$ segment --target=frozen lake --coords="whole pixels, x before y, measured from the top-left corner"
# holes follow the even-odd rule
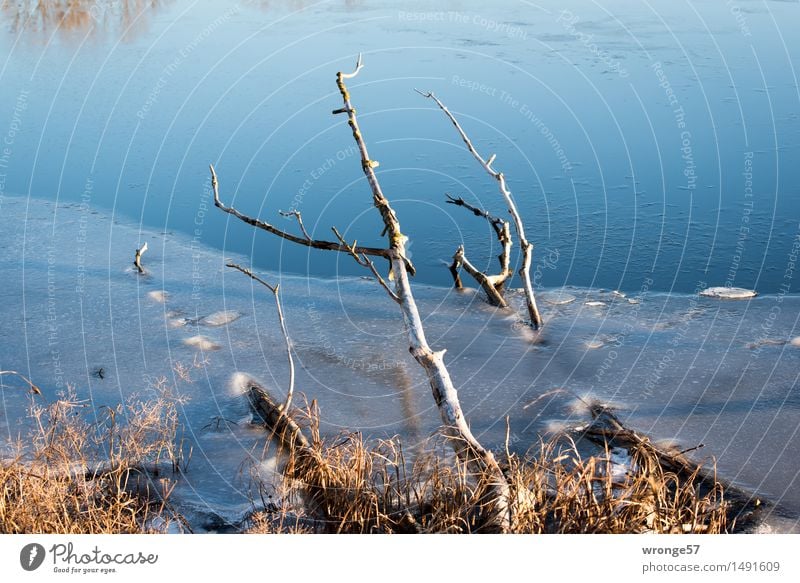
[[[446,358],[474,433],[489,446],[502,447],[509,416],[512,446],[521,452],[547,433],[586,421],[574,406],[577,395],[613,402],[629,426],[686,447],[704,444],[694,455],[701,460],[717,459],[720,476],[779,503],[789,514],[800,511],[797,453],[800,442],[800,348],[790,341],[800,335],[800,296],[769,294],[745,301],[722,301],[689,294],[667,294],[643,288],[633,294],[586,288],[543,289],[538,293],[546,324],[537,344],[510,312],[492,309],[474,292],[420,284],[414,286],[432,346],[449,350]],[[251,373],[280,394],[287,382],[285,350],[271,295],[237,272],[224,268],[226,259],[248,264],[248,258],[219,252],[185,236],[142,229],[88,206],[10,197],[0,200],[0,265],[4,278],[0,298],[3,345],[0,368],[22,371],[41,387],[44,399],[50,400],[69,383],[97,408],[146,391],[162,375],[190,399],[180,412],[195,454],[175,494],[190,511],[233,518],[249,509],[243,463],[260,457],[264,432],[249,425],[248,406],[229,391],[234,371]],[[408,353],[399,312],[374,281],[357,278],[314,278],[264,272],[266,280],[279,283],[298,364],[297,390],[320,403],[324,433],[356,429],[373,438],[399,434],[410,447],[436,430],[439,420],[425,376]],[[0,437],[11,440],[25,430],[27,401],[16,381],[2,376]],[[146,240],[150,249],[143,258],[149,274],[139,277],[131,264],[134,249]],[[187,366],[192,383],[181,382],[174,369]],[[185,341],[202,335],[203,346]],[[795,528],[791,519],[779,528]]]

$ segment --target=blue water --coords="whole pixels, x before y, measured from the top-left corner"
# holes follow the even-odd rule
[[[797,74],[800,40],[794,32],[800,10],[797,3],[770,1],[639,3],[606,0],[592,4],[569,2],[557,9],[520,1],[443,3],[433,12],[426,3],[351,2],[221,2],[176,0],[165,2],[101,2],[90,13],[60,20],[29,18],[31,1],[4,4],[0,68],[0,193],[87,203],[156,229],[182,232],[218,249],[251,255],[257,267],[321,275],[361,273],[349,258],[295,248],[208,210],[208,162],[217,164],[224,197],[242,210],[295,230],[277,211],[298,209],[315,237],[330,238],[331,225],[364,244],[379,244],[380,228],[344,118],[330,115],[342,103],[334,82],[335,71],[352,69],[357,52],[364,52],[366,68],[352,84],[353,99],[386,192],[397,208],[422,283],[448,284],[449,275],[443,264],[462,241],[475,264],[490,265],[498,250],[488,225],[443,202],[445,192],[463,196],[501,215],[505,210],[494,183],[471,159],[446,119],[412,88],[432,89],[457,113],[483,155],[497,153],[496,167],[505,172],[535,243],[539,285],[600,287],[637,291],[649,277],[655,290],[693,292],[699,282],[754,288],[765,294],[800,290],[800,278],[785,278],[793,242],[800,233],[799,170],[800,128]]]

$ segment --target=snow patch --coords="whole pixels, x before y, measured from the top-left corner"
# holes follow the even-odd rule
[[[547,292],[540,294],[541,299],[546,303],[553,305],[565,305],[573,302],[577,299],[575,296],[564,292]]]
[[[163,290],[156,290],[148,292],[147,294],[150,299],[158,303],[162,304],[166,303],[169,293]]]
[[[222,347],[212,340],[202,335],[197,335],[183,340],[183,343],[188,346],[196,348],[202,351],[213,351],[218,350]]]
[[[254,381],[253,377],[243,372],[236,372],[231,377],[228,384],[229,393],[234,396],[240,396],[245,395],[248,391],[250,386]]]
[[[200,319],[198,323],[202,325],[213,327],[223,326],[237,320],[242,317],[242,313],[232,310],[226,310],[213,313]]]
[[[742,288],[730,287],[711,287],[700,292],[699,296],[721,299],[728,299],[732,300],[741,299],[747,299],[755,297],[758,293],[753,290],[750,290]]]

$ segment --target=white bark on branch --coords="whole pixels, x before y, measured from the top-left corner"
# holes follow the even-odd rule
[[[273,286],[257,276],[250,270],[233,263],[228,263],[226,266],[237,270],[246,275],[255,281],[261,284],[272,292],[275,300],[279,321],[286,345],[289,368],[289,385],[286,400],[280,409],[288,414],[291,404],[294,392],[295,382],[295,368],[292,353],[292,347],[291,342],[286,325],[279,296],[279,283]]]
[[[487,486],[490,493],[493,518],[497,528],[506,532],[510,527],[510,488],[505,476],[492,453],[484,448],[472,433],[463,414],[456,389],[444,363],[445,350],[433,351],[427,341],[419,312],[410,286],[405,251],[406,236],[402,234],[398,218],[383,193],[374,170],[378,164],[369,157],[367,147],[359,126],[354,108],[344,81],[357,75],[363,66],[360,55],[355,71],[349,74],[338,72],[337,83],[345,106],[333,113],[346,113],[352,133],[361,154],[361,165],[372,192],[374,205],[381,215],[389,242],[389,257],[395,288],[394,292],[402,311],[411,353],[427,374],[434,398],[450,441],[458,457],[479,475],[489,476],[491,483]]]
[[[477,281],[486,294],[490,304],[499,307],[506,308],[508,305],[505,299],[495,286],[494,281],[492,276],[488,276],[483,272],[476,268],[467,258],[465,254],[463,244],[457,250],[453,258],[453,263],[451,267],[451,272],[455,269],[462,267]]]
[[[527,308],[531,324],[536,329],[540,328],[543,322],[535,300],[530,274],[533,246],[526,238],[523,224],[512,195],[508,187],[503,173],[493,170],[492,165],[496,157],[494,154],[486,161],[477,151],[470,139],[454,116],[442,102],[431,92],[416,91],[425,97],[432,99],[451,121],[469,151],[489,175],[497,181],[499,189],[508,207],[509,212],[512,216],[522,252],[522,266],[519,271],[523,284]]]
[[[147,251],[148,247],[147,241],[141,247],[136,249],[135,254],[134,260],[134,264],[140,274],[144,273],[145,271],[141,264],[141,258],[143,254]]]

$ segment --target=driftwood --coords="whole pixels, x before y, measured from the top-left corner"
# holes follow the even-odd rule
[[[345,81],[355,77],[364,66],[360,55],[353,73],[338,72],[336,81],[343,101],[343,107],[332,112],[336,114],[345,113],[360,154],[362,168],[372,193],[373,204],[381,216],[389,247],[382,249],[369,248],[347,243],[335,229],[338,243],[310,239],[305,229],[302,237],[291,235],[267,223],[246,215],[222,203],[219,196],[217,175],[211,165],[212,186],[217,207],[247,223],[285,239],[306,246],[349,253],[360,265],[367,266],[392,300],[400,306],[408,338],[410,353],[425,371],[450,442],[458,457],[478,475],[490,476],[489,484],[485,485],[487,493],[487,507],[493,517],[493,526],[500,531],[508,531],[511,522],[510,491],[509,483],[493,454],[482,446],[472,433],[463,414],[455,387],[444,362],[445,350],[433,351],[427,341],[420,314],[413,295],[409,279],[414,273],[414,269],[406,254],[407,237],[402,233],[397,216],[383,192],[375,171],[379,163],[370,158]],[[379,274],[369,256],[381,256],[389,261],[391,286]],[[302,225],[299,213],[293,214]]]
[[[597,404],[590,404],[589,409],[593,421],[579,433],[588,440],[602,447],[621,447],[630,453],[643,448],[657,460],[661,468],[674,474],[683,480],[690,481],[702,490],[709,491],[721,485],[729,507],[728,516],[736,525],[739,530],[757,523],[761,514],[771,506],[754,495],[728,483],[721,482],[714,472],[705,468],[686,457],[685,453],[697,449],[703,445],[682,451],[671,451],[660,447],[652,442],[650,438],[625,427],[609,407]]]
[[[140,274],[144,273],[145,271],[141,264],[141,259],[143,254],[147,251],[148,247],[147,241],[141,247],[136,249],[133,263],[137,269]]]
[[[271,396],[267,390],[253,379],[248,379],[245,389],[247,397],[252,408],[257,413],[267,429],[274,435],[278,442],[296,455],[304,455],[310,446],[310,442],[300,427],[290,414],[290,409],[280,404]]]
[[[522,265],[519,271],[523,284],[523,289],[525,294],[527,309],[531,325],[536,329],[540,328],[543,322],[536,303],[530,275],[530,270],[532,259],[533,245],[527,240],[522,220],[502,172],[495,171],[492,166],[495,160],[495,155],[490,156],[488,160],[483,158],[478,152],[469,138],[455,117],[441,101],[431,92],[416,91],[425,97],[432,99],[450,120],[469,151],[489,175],[497,181],[499,189],[505,201],[514,223],[517,236],[519,240],[522,254]]]

